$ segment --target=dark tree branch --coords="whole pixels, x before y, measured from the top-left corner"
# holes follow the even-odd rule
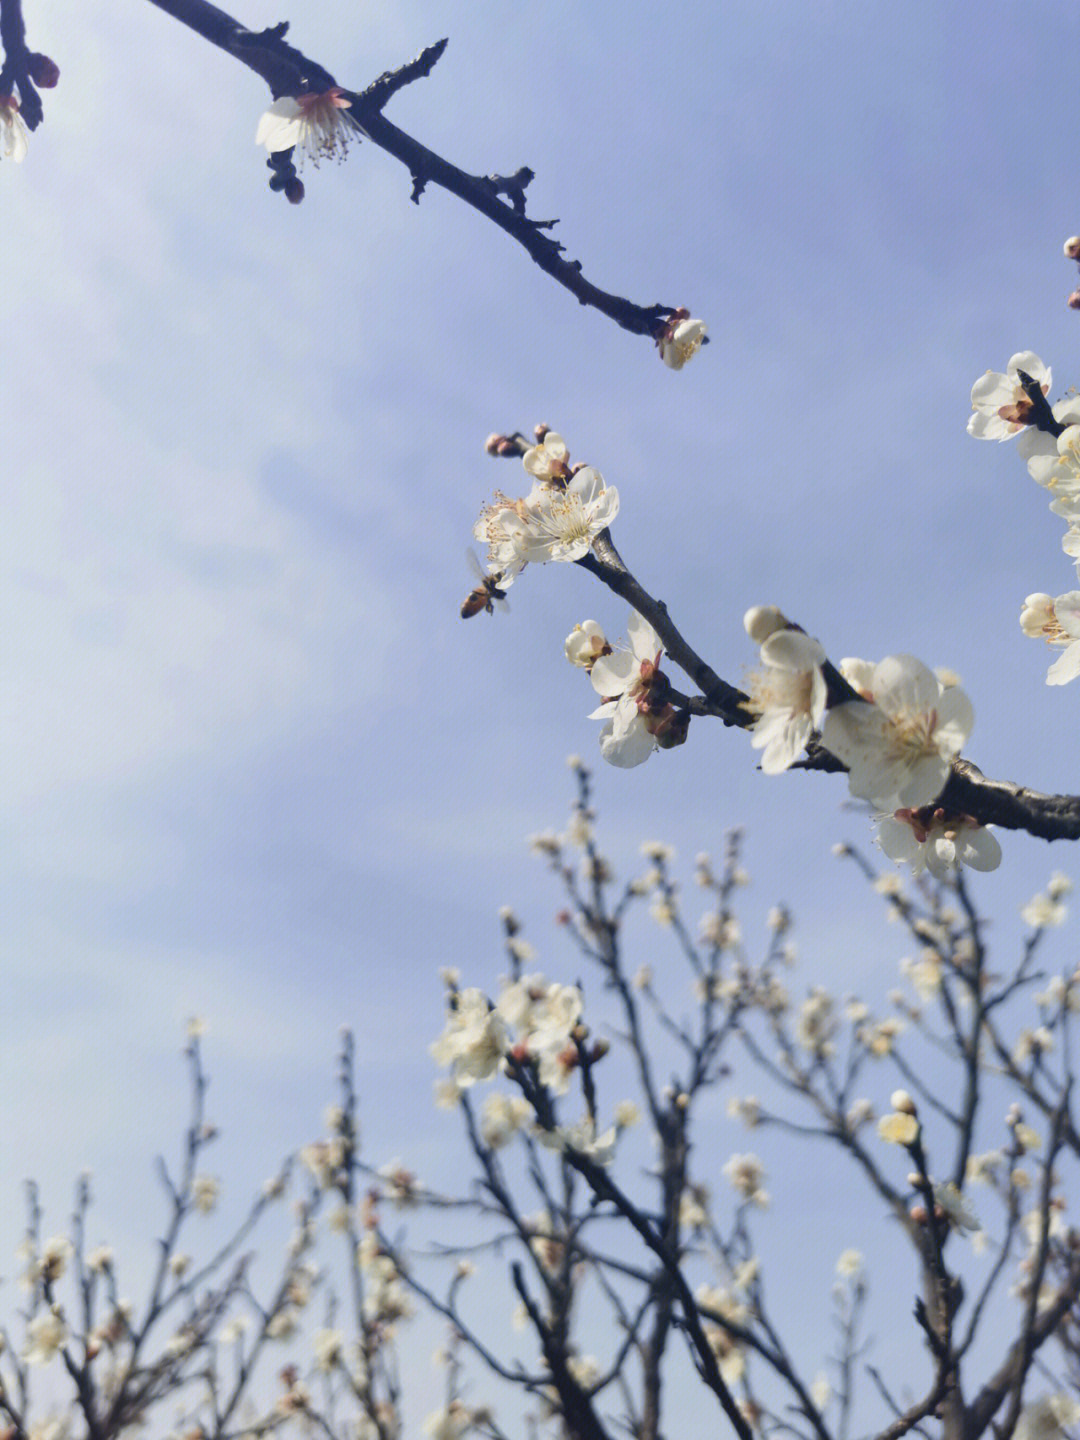
[[[564,247],[545,233],[557,222],[528,218],[525,207],[525,190],[534,173],[524,166],[511,177],[474,175],[461,170],[386,120],[381,110],[403,86],[428,75],[445,50],[446,39],[426,48],[415,60],[378,78],[363,91],[341,90],[351,104],[350,117],[370,141],[402,162],[413,176],[412,199],[417,203],[428,183],[439,185],[485,216],[524,247],[536,264],[584,304],[596,309],[632,333],[655,338],[677,307],[658,304],[643,306],[601,290],[583,277],[581,262],[564,259]],[[331,73],[285,42],[286,24],[253,33],[207,0],[149,0],[153,4],[264,78],[274,97],[322,93],[338,85]]]

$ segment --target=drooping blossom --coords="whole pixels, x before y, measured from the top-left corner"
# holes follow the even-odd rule
[[[1050,685],[1062,685],[1076,678],[1080,673],[1080,591],[1071,591],[1055,598],[1039,591],[1026,597],[1020,616],[1020,625],[1026,635],[1035,638],[1041,638],[1051,645],[1064,648],[1063,654],[1050,665],[1045,682]]]
[[[1010,359],[1005,373],[987,371],[973,386],[971,396],[973,411],[967,426],[968,433],[977,438],[1004,440],[1016,434],[1030,423],[1031,405],[1018,375],[1022,370],[1039,385],[1044,396],[1049,392],[1052,378],[1050,369],[1031,351],[1015,353]]]
[[[0,135],[2,139],[4,156],[18,163],[25,158],[28,147],[28,134],[26,126],[19,114],[19,102],[14,96],[0,96]]]
[[[670,368],[680,371],[699,350],[705,339],[707,327],[700,319],[691,318],[687,309],[677,309],[671,316],[657,338],[657,342],[663,362]]]
[[[302,161],[307,158],[317,167],[321,159],[345,158],[350,140],[363,133],[357,122],[347,114],[352,104],[342,93],[340,87],[334,87],[324,93],[284,96],[276,100],[262,116],[257,129],[256,144],[264,146],[270,154],[296,148]]]
[[[656,727],[661,718],[650,713],[650,703],[663,652],[660,640],[652,626],[637,611],[632,611],[628,624],[629,649],[619,649],[596,660],[590,672],[591,683],[605,701],[589,717],[606,720],[600,738],[601,753],[608,762],[623,768],[633,767],[645,761],[658,746]]]
[[[974,717],[970,699],[958,686],[946,687],[930,669],[911,655],[887,656],[857,688],[869,698],[842,703],[828,710],[822,732],[823,745],[848,766],[850,792],[886,812],[924,806],[936,799],[945,784],[952,761],[959,754],[972,729]]]
[[[826,658],[821,644],[799,630],[777,629],[760,646],[761,669],[752,673],[748,680],[749,698],[746,707],[758,715],[753,728],[752,748],[763,750],[760,769],[767,774],[779,773],[789,768],[803,750],[815,730],[821,730],[828,690],[820,667]]]
[[[938,880],[943,880],[962,865],[981,871],[992,871],[1000,866],[1002,855],[1000,844],[990,830],[968,816],[948,815],[942,810],[924,810],[901,809],[891,816],[880,817],[877,841],[884,853],[896,862],[909,864],[916,876],[927,870]]]

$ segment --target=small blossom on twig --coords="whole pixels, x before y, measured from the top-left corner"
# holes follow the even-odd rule
[[[53,1359],[66,1342],[68,1333],[66,1323],[58,1307],[54,1307],[33,1318],[27,1327],[28,1335],[28,1345],[24,1353],[24,1358],[28,1364],[47,1364]]]
[[[589,670],[602,655],[610,654],[612,650],[599,623],[593,620],[588,620],[576,625],[564,642],[565,655],[572,665]]]
[[[1044,396],[1049,392],[1052,379],[1051,371],[1033,351],[1015,353],[1010,359],[1005,373],[987,371],[972,387],[971,400],[974,413],[968,421],[968,433],[977,438],[1004,440],[1016,434],[1030,423],[1032,406],[1019,377],[1020,370],[1037,382]]]
[[[795,629],[776,629],[760,646],[761,667],[748,677],[749,696],[744,706],[757,716],[753,729],[752,747],[763,751],[760,767],[765,774],[776,774],[788,769],[803,751],[813,732],[821,728],[826,706],[827,692],[821,666],[826,657],[820,642]]]
[[[0,135],[2,139],[4,156],[20,163],[26,157],[28,146],[28,133],[25,124],[19,114],[19,101],[10,95],[0,97]]]
[[[193,1178],[191,1186],[191,1198],[195,1208],[204,1214],[211,1213],[216,1206],[220,1195],[221,1186],[218,1179],[209,1175],[198,1175]]]
[[[363,132],[355,120],[346,114],[352,104],[342,93],[339,86],[323,93],[281,97],[273,103],[260,119],[256,136],[256,144],[264,146],[271,155],[297,147],[302,161],[308,158],[316,167],[322,159],[345,157],[350,139]]]
[[[569,478],[568,449],[565,441],[562,436],[553,431],[547,431],[539,442],[525,451],[522,460],[525,470],[536,479],[548,483],[560,484]]]
[[[681,370],[698,351],[705,340],[707,328],[704,322],[690,317],[689,311],[684,308],[680,308],[673,312],[656,337],[661,357],[665,365],[675,370]]]
[[[674,707],[663,703],[656,709],[657,691],[662,692],[663,681],[659,668],[663,652],[661,641],[652,626],[637,611],[632,611],[628,625],[629,649],[617,650],[596,660],[590,672],[592,685],[605,701],[588,718],[606,720],[600,738],[601,753],[608,762],[624,768],[633,767],[645,761],[659,745],[658,732],[665,721],[675,714]]]

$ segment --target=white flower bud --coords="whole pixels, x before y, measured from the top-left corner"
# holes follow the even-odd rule
[[[777,606],[755,606],[746,611],[743,622],[747,634],[756,644],[762,644],[777,631],[788,627],[788,621]]]
[[[890,1103],[893,1110],[904,1114],[913,1115],[917,1114],[914,1100],[906,1090],[898,1089],[891,1094]]]

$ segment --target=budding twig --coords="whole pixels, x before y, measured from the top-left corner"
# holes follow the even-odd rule
[[[341,95],[351,103],[350,116],[372,142],[402,162],[413,176],[412,199],[417,204],[427,184],[439,185],[475,209],[523,246],[537,265],[585,305],[598,310],[627,331],[655,338],[678,307],[660,304],[643,306],[600,289],[584,277],[581,262],[565,259],[565,247],[546,233],[557,221],[532,219],[526,214],[525,190],[534,173],[525,166],[509,177],[473,175],[452,164],[388,121],[381,111],[397,91],[414,80],[428,76],[449,43],[444,38],[395,71],[385,73],[360,92],[341,87]],[[285,42],[287,23],[254,33],[207,0],[151,0],[149,1],[261,76],[275,97],[322,93],[338,86],[330,72]],[[4,1],[17,8],[17,0]]]

